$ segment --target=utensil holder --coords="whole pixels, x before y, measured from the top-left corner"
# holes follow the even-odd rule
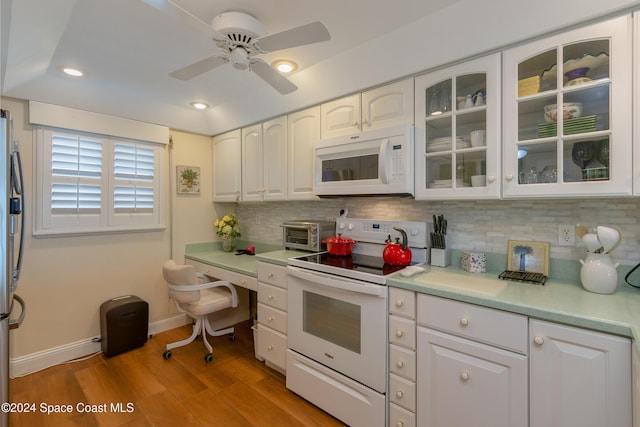
[[[432,266],[445,267],[451,265],[451,254],[450,249],[431,248],[431,254],[430,258]]]

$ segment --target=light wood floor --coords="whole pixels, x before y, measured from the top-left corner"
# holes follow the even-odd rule
[[[254,357],[250,321],[236,326],[236,340],[232,341],[226,337],[209,338],[213,346],[214,359],[210,364],[203,361],[206,350],[200,339],[187,346],[172,350],[173,355],[168,361],[161,358],[166,343],[181,340],[190,334],[190,325],[156,335],[140,348],[109,358],[99,355],[83,360],[60,365],[23,377],[10,380],[11,402],[35,404],[36,413],[9,414],[11,427],[28,426],[209,426],[287,426],[345,426],[340,422],[285,388],[285,377],[267,367]],[[47,415],[41,412],[43,405],[71,405],[72,412]],[[98,405],[94,409],[106,409],[107,413],[83,413],[78,411],[78,404]],[[122,403],[122,412],[112,412],[111,404]]]

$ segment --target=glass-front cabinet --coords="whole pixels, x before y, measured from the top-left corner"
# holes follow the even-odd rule
[[[499,126],[500,80],[500,54],[494,54],[422,75],[415,78],[415,151],[416,199],[441,199],[496,198],[500,197],[500,130]]]
[[[519,46],[504,52],[504,89],[503,112],[504,122],[503,197],[598,196],[629,195],[632,191],[632,81],[631,16],[624,16]]]

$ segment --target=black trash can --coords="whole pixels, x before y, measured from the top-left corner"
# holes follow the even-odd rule
[[[114,298],[101,304],[100,309],[101,343],[102,352],[108,357],[116,355],[144,345],[146,343],[148,335],[148,303],[135,295],[127,295]]]

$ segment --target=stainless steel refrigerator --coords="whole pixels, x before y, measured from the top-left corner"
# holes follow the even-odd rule
[[[2,199],[0,206],[0,254],[0,270],[2,274],[0,286],[0,403],[9,402],[9,336],[10,330],[18,327],[24,318],[25,310],[24,301],[15,292],[18,284],[22,262],[24,227],[24,201],[22,171],[18,142],[13,140],[11,114],[5,110],[0,110],[0,175],[0,192]],[[0,414],[0,427],[8,426],[8,413],[3,410]],[[16,301],[20,307],[13,307]],[[9,316],[19,314],[15,319]]]

